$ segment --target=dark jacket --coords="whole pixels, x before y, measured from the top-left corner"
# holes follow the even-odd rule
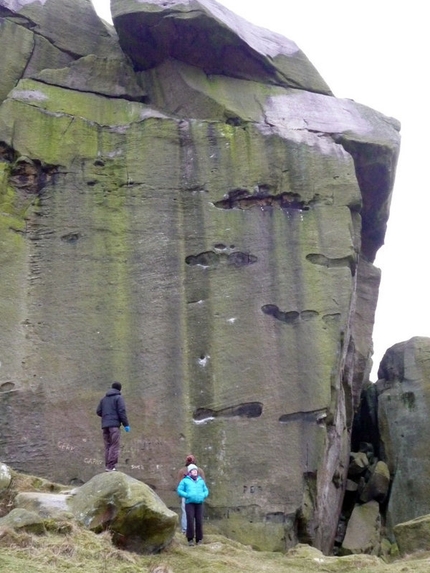
[[[179,496],[185,498],[185,503],[201,503],[205,500],[209,493],[209,492],[204,480],[198,475],[196,481],[188,475],[182,479],[177,488],[177,492]]]
[[[129,425],[124,401],[119,390],[111,388],[101,400],[96,411],[97,415],[102,418],[101,423],[102,428],[115,427],[120,427],[122,423],[124,427]]]

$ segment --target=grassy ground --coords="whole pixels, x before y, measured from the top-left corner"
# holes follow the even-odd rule
[[[108,532],[98,535],[74,526],[68,535],[50,534],[38,536],[10,531],[0,531],[0,571],[11,573],[83,573],[191,573],[230,573],[234,572],[253,573],[311,573],[316,572],[337,573],[426,573],[430,570],[430,553],[418,555],[407,559],[400,559],[389,564],[376,557],[368,556],[326,557],[316,550],[307,546],[300,545],[286,554],[258,552],[224,537],[215,535],[206,535],[204,545],[189,547],[179,532],[169,548],[161,554],[153,556],[143,556],[120,550],[112,546]]]
[[[325,557],[317,550],[305,545],[300,545],[285,554],[278,553],[256,552],[249,547],[210,532],[208,526],[203,545],[188,547],[185,537],[178,532],[168,549],[157,555],[144,556],[121,550],[112,545],[109,531],[97,535],[70,522],[58,528],[56,532],[47,532],[44,536],[0,528],[0,572],[17,573],[193,573],[311,573],[315,572],[336,573],[420,573],[430,572],[430,552],[396,560],[388,564],[376,557],[364,555],[356,555],[345,557]],[[13,506],[13,497],[19,491],[57,491],[61,486],[30,476],[15,474],[11,489],[0,497],[0,515],[7,513]]]

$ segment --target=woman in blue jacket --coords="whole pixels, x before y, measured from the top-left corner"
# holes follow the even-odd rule
[[[188,475],[181,480],[177,488],[177,494],[185,499],[185,507],[187,519],[187,529],[186,534],[189,546],[194,544],[194,528],[195,530],[196,544],[202,543],[203,537],[203,503],[209,493],[207,486],[203,478],[198,475],[198,467],[192,463],[188,467]]]

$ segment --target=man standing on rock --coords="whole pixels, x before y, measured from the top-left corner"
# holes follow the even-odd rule
[[[105,448],[105,471],[115,471],[118,461],[120,445],[120,428],[122,423],[126,432],[130,432],[130,428],[126,412],[124,400],[121,394],[121,390],[122,386],[120,382],[114,382],[111,388],[101,400],[96,411],[97,415],[102,418],[101,423]]]

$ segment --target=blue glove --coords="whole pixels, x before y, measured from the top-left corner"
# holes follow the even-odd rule
[[[130,426],[125,426],[124,428],[126,432],[130,432],[131,429]]]

